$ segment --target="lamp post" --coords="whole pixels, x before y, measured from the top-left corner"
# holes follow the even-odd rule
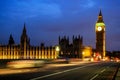
[[[60,47],[58,46],[55,47],[56,53],[57,54],[56,57],[60,56],[59,55]]]
[[[83,50],[82,55],[82,60],[84,60],[84,56],[85,52]]]

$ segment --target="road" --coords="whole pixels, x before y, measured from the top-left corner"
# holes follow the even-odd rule
[[[28,73],[11,74],[7,75],[2,75],[0,76],[0,80],[112,80],[112,79],[114,75],[118,65],[119,65],[119,63],[113,62],[95,62],[93,63],[88,63],[76,65],[63,66],[59,67],[53,67],[55,66],[48,68],[36,68],[36,71],[33,72],[31,71]]]

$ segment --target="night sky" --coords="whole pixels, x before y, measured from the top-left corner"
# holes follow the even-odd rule
[[[91,46],[95,49],[95,24],[97,20],[100,9],[102,10],[102,13],[104,21],[106,25],[106,46],[107,50],[113,51],[114,50],[120,50],[120,0],[0,0],[0,44],[8,44],[8,40],[11,33],[12,34],[16,44],[20,44],[20,37],[22,33],[24,23],[26,24],[27,32],[28,36],[29,36],[31,41],[31,45],[40,45],[41,42],[44,42],[46,46],[54,45],[58,44],[58,36],[69,36],[71,42],[73,34],[74,35],[79,35],[83,36],[83,44],[86,46]]]

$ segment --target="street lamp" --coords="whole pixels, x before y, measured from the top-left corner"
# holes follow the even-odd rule
[[[59,54],[60,48],[61,47],[57,46],[55,48],[57,55],[55,56],[59,57]]]
[[[60,47],[58,46],[57,45],[55,49],[58,53],[60,51]]]
[[[82,58],[84,61],[84,57],[85,53],[83,50],[82,54]]]

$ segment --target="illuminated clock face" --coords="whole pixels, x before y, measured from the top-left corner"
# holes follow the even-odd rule
[[[103,30],[101,29],[103,28],[99,26],[97,29],[99,31]]]

